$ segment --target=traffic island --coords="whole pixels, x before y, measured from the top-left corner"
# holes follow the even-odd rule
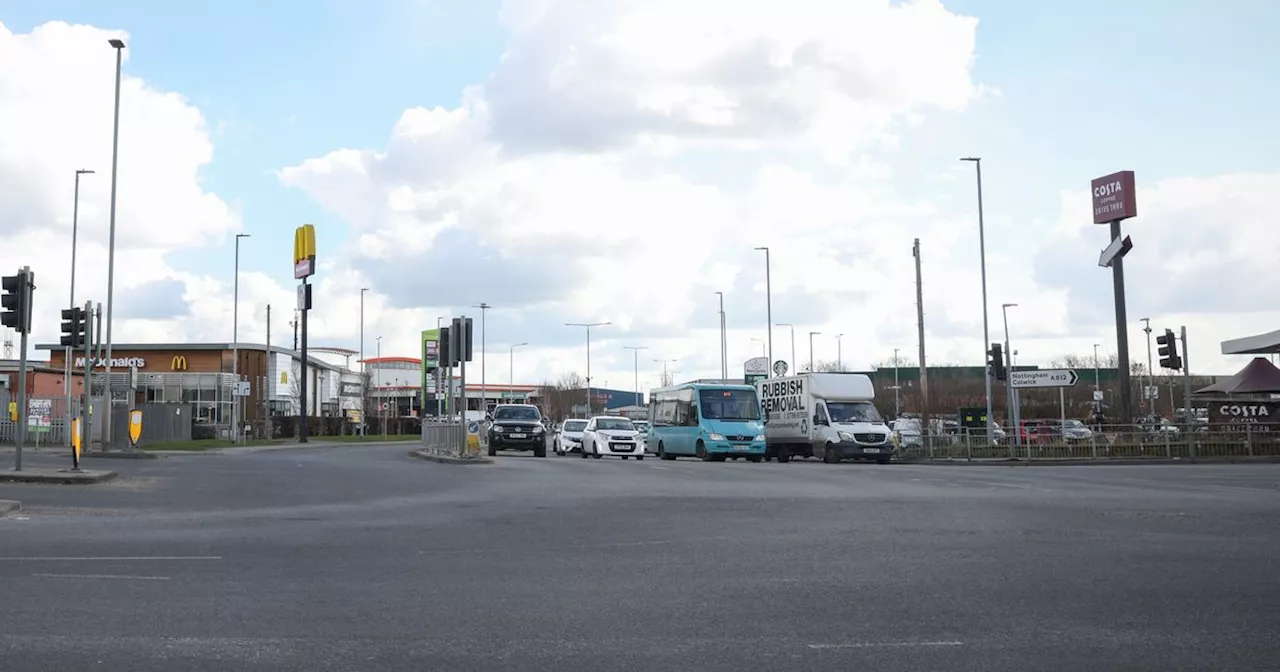
[[[0,518],[2,518],[9,515],[18,513],[21,509],[20,502],[12,500],[0,500]]]
[[[37,468],[18,471],[9,470],[0,472],[0,482],[69,485],[84,485],[101,483],[113,480],[118,476],[117,472],[101,470],[85,470],[75,471]]]
[[[494,460],[486,457],[478,456],[470,458],[463,458],[431,454],[423,450],[416,450],[408,453],[410,457],[444,464],[461,465],[479,465],[494,464]]]

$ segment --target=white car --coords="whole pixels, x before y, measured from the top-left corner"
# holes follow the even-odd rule
[[[581,453],[582,449],[583,432],[589,421],[584,419],[568,419],[557,430],[553,444],[553,450],[557,455],[564,456],[576,451]]]
[[[589,420],[583,432],[582,447],[582,458],[591,457],[598,459],[606,455],[618,456],[624,459],[634,456],[638,460],[644,459],[644,447],[638,432],[629,418],[615,416],[596,416]]]

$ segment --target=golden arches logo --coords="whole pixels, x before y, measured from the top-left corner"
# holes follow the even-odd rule
[[[181,355],[175,355],[171,361],[171,369],[174,371],[186,371],[188,368],[188,361],[186,357]]]

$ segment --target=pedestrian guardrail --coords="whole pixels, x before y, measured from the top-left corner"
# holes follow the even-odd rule
[[[468,421],[464,432],[464,427],[459,420],[433,419],[424,419],[422,423],[422,445],[428,453],[442,456],[460,458],[475,458],[481,455],[487,443],[484,429],[478,421]]]
[[[932,433],[924,437],[896,437],[899,459],[933,460],[1015,459],[1029,461],[1133,459],[1182,459],[1280,457],[1280,423],[1250,423],[1233,425],[1192,424],[1188,425],[1104,425],[1062,432],[1054,428],[1047,430],[1042,426],[1017,434],[1008,429],[1005,435],[989,437],[980,433]]]

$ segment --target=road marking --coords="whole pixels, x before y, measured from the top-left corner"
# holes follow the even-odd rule
[[[171,577],[163,576],[142,576],[120,575],[96,574],[68,574],[46,573],[36,573],[31,576],[50,578],[73,578],[96,579],[116,579],[139,580],[169,580]]]
[[[222,560],[222,556],[109,556],[87,557],[59,557],[55,556],[41,557],[34,556],[30,557],[0,557],[0,561],[34,561],[53,562],[76,561],[209,561]]]
[[[963,646],[963,642],[955,641],[926,641],[922,642],[864,642],[842,643],[827,643],[809,644],[808,649],[847,649],[870,648],[898,648],[921,647],[940,647]]]

